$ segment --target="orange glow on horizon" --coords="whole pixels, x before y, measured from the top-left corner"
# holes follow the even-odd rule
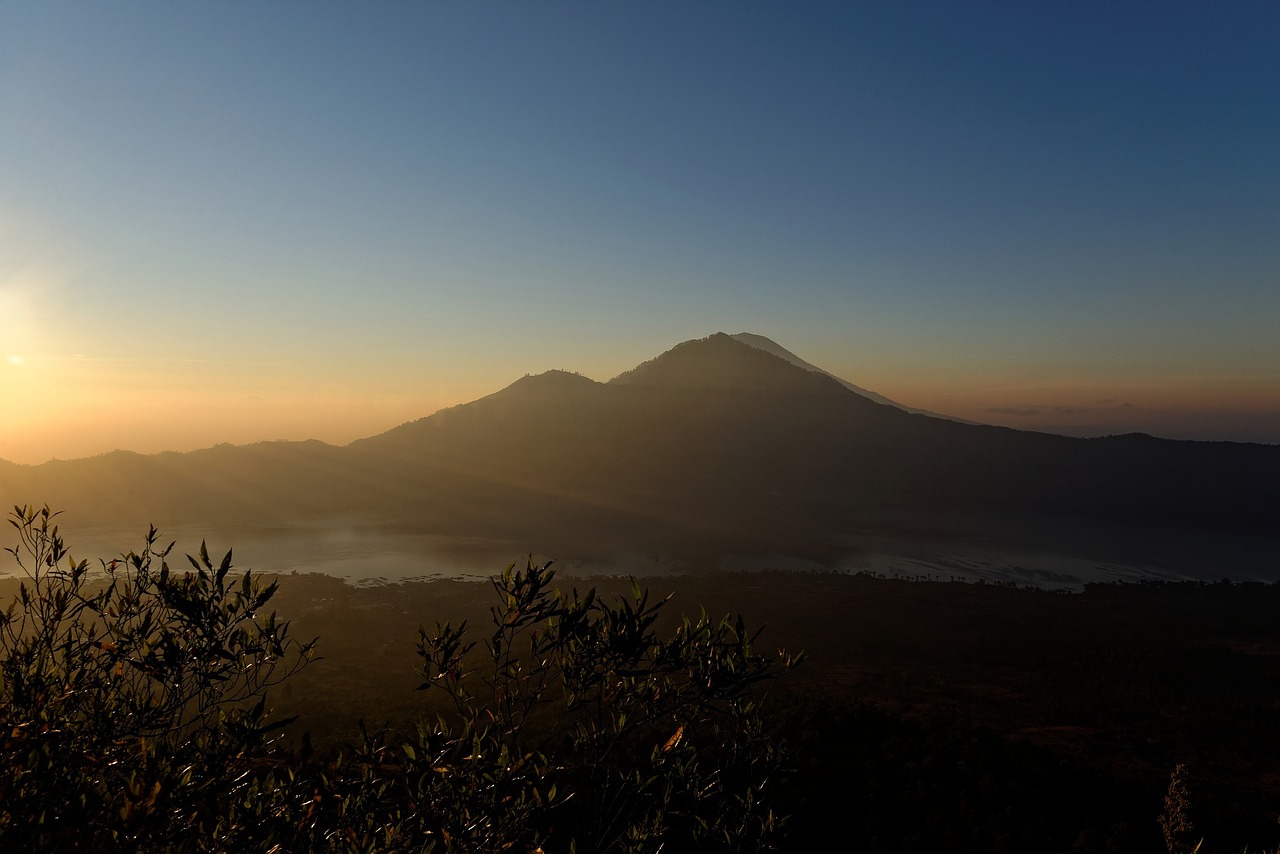
[[[181,366],[167,370],[106,360],[32,357],[23,364],[0,363],[0,394],[9,402],[0,412],[0,459],[34,465],[53,458],[72,459],[121,450],[143,453],[192,450],[223,443],[246,444],[263,441],[316,439],[339,446],[497,390],[468,384],[428,383],[389,378],[360,385],[347,381],[276,375],[257,375],[242,368],[228,372],[210,367]]]
[[[28,354],[12,354],[0,362],[0,459],[27,464],[97,455],[119,449],[143,453],[192,450],[220,444],[315,439],[339,446],[498,391],[524,374],[493,365],[482,366],[484,375],[446,381],[439,376],[459,365],[445,366],[434,378],[389,368],[372,377],[339,363],[306,370],[173,360],[151,364],[138,360]],[[1022,376],[985,374],[952,367],[951,371],[881,370],[873,377],[848,372],[847,379],[907,406],[981,423],[1075,435],[1141,432],[1168,437],[1280,442],[1257,425],[1280,425],[1280,391],[1267,376],[1130,375],[1099,378],[1048,377],[1038,381]],[[584,371],[602,382],[610,376]]]

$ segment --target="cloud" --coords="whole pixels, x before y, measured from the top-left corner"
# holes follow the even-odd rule
[[[1028,417],[1032,417],[1040,414],[1044,409],[1037,407],[988,407],[985,411],[995,414]]]

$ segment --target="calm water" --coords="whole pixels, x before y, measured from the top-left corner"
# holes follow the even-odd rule
[[[782,554],[729,555],[692,562],[669,555],[614,553],[604,557],[534,554],[535,561],[554,559],[561,573],[569,575],[632,575],[646,577],[712,570],[761,571],[765,570],[867,572],[884,576],[943,581],[1006,582],[1052,589],[1079,589],[1084,583],[1152,579],[1187,579],[1273,582],[1280,578],[1280,563],[1273,540],[1200,537],[1179,542],[1176,538],[1142,550],[1145,559],[1129,559],[1134,549],[1081,540],[1074,554],[1064,549],[1037,549],[941,536],[853,537],[845,554],[826,564]],[[183,553],[197,553],[203,537],[215,564],[233,546],[235,568],[282,574],[320,572],[358,584],[437,578],[488,578],[514,562],[521,566],[529,556],[518,544],[494,540],[393,532],[354,520],[333,520],[325,522],[223,531],[177,526],[162,532],[163,543],[177,541],[169,563],[176,568],[187,566]],[[108,528],[82,528],[63,531],[74,556],[95,561],[142,548],[143,531]],[[0,564],[0,575],[16,573],[16,568],[6,554]]]

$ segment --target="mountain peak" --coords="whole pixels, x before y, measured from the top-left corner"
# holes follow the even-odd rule
[[[753,333],[743,332],[729,336],[734,340],[775,356],[799,368],[831,378],[847,389],[878,404],[889,406],[910,413],[970,424],[974,422],[921,409],[906,406],[877,393],[860,387],[800,358],[767,337]]]
[[[507,388],[519,387],[567,387],[597,385],[595,381],[578,373],[560,369],[553,369],[537,374],[527,374]]]
[[[784,390],[831,393],[839,389],[828,377],[800,369],[771,353],[738,340],[722,331],[705,338],[687,341],[677,345],[670,350],[610,380],[610,385],[651,386],[673,388]]]
[[[527,374],[499,391],[481,400],[500,400],[511,401],[521,399],[534,399],[562,401],[579,397],[601,387],[601,383],[580,374],[565,370],[555,369],[536,374]]]

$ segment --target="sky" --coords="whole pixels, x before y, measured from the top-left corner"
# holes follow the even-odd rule
[[[706,2],[74,3],[0,2],[0,458],[28,464],[126,449],[145,453],[286,438],[344,443],[495,391],[524,375],[559,367],[604,380],[687,339],[722,331],[760,333],[834,374],[905,404],[983,422],[1082,435],[1141,431],[1169,437],[1280,443],[1280,35],[1280,6],[1269,2],[856,3]]]

